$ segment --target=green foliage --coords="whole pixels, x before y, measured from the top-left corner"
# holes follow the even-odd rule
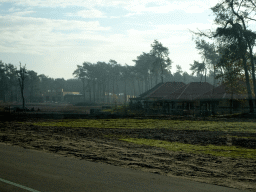
[[[197,74],[198,77],[201,73],[201,82],[202,80],[203,74],[206,69],[206,66],[204,62],[202,63],[197,62],[199,61],[194,61],[194,64],[190,64],[191,68],[190,66],[190,70],[192,70],[192,74],[193,76],[196,72]]]
[[[247,66],[247,60],[245,56],[248,51],[250,55],[250,64],[251,64],[254,89],[255,97],[256,95],[255,68],[254,66],[253,47],[255,44],[256,37],[256,33],[248,29],[248,21],[254,20],[255,12],[255,5],[253,1],[235,0],[223,0],[211,8],[216,17],[215,18],[215,24],[220,25],[215,32],[211,32],[207,34],[201,32],[196,35],[213,38],[222,46],[224,45],[225,48],[230,50],[232,54],[226,54],[225,60],[234,60],[234,57],[242,60],[243,69],[243,73],[245,73],[246,82],[249,104],[251,114],[254,110],[252,95],[250,83],[249,70],[250,70]],[[222,62],[222,66],[229,65],[225,68],[228,69],[228,74],[226,77],[231,81],[238,76],[238,71],[231,68],[238,63],[232,62]]]
[[[169,57],[169,50],[168,48],[163,46],[162,43],[161,43],[156,40],[155,39],[152,45],[151,44],[152,50],[151,48],[150,54],[156,57],[156,61],[154,62],[154,66],[153,70],[154,72],[158,70],[158,69],[161,70],[161,78],[163,83],[164,68],[165,69],[171,69],[171,66],[172,62]]]

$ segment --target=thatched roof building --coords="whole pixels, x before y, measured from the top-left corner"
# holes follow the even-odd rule
[[[192,82],[188,84],[187,85],[164,97],[163,100],[168,101],[191,101],[203,94],[213,89],[214,87],[214,86],[206,82]]]

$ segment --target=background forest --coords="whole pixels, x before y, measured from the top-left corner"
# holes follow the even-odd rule
[[[85,62],[81,65],[77,65],[77,69],[73,72],[74,78],[66,80],[62,78],[53,79],[43,74],[39,74],[35,71],[26,69],[24,84],[24,95],[27,102],[45,102],[44,95],[48,92],[56,92],[63,89],[66,92],[78,92],[85,95],[84,101],[105,103],[109,103],[113,101],[113,96],[126,95],[132,97],[137,96],[153,87],[159,83],[173,81],[186,83],[204,81],[213,84],[215,83],[213,70],[211,69],[211,65],[206,62],[200,63],[196,61],[190,66],[191,74],[184,71],[180,65],[176,65],[177,71],[173,74],[171,73],[172,61],[168,56],[169,50],[156,40],[151,44],[152,49],[150,53],[143,53],[134,60],[135,64],[134,66],[124,65],[119,64],[116,60],[110,60],[108,63],[100,61],[96,63]],[[18,69],[12,64],[6,64],[0,61],[0,99],[4,102],[17,102],[21,101],[21,97],[19,79],[19,73],[20,69],[25,67],[20,64],[20,68]],[[197,42],[198,46],[203,46],[201,42]]]
[[[169,49],[156,39],[151,45],[151,50],[147,53],[143,52],[133,60],[135,65],[131,66],[126,64],[122,65],[116,61],[111,59],[108,63],[99,61],[96,63],[85,62],[80,65],[77,65],[77,69],[73,72],[74,79],[65,80],[61,78],[54,79],[30,70],[20,64],[19,70],[12,64],[6,64],[0,61],[0,100],[4,102],[21,101],[21,97],[28,102],[45,102],[44,95],[48,92],[56,92],[62,90],[69,92],[79,92],[83,97],[83,101],[90,102],[106,103],[115,102],[121,95],[128,100],[128,97],[135,97],[150,89],[159,83],[169,82],[171,81],[188,83],[204,81],[216,86],[222,83],[226,83],[232,92],[240,90],[237,81],[245,81],[251,113],[253,110],[253,101],[256,95],[255,66],[255,56],[253,49],[255,45],[256,33],[249,29],[249,24],[256,21],[255,14],[256,3],[252,0],[222,0],[213,7],[211,9],[215,17],[214,24],[218,27],[214,30],[210,30],[203,32],[198,29],[197,32],[191,31],[195,42],[195,47],[201,56],[201,61],[195,61],[189,66],[190,74],[183,69],[180,65],[176,65],[176,73],[171,73],[173,62],[169,56]],[[187,53],[183,53],[184,57]]]

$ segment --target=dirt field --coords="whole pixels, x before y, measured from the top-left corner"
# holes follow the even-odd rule
[[[248,189],[252,191],[256,191],[256,159],[248,159],[219,157],[210,155],[187,153],[180,151],[175,152],[161,148],[135,144],[119,140],[120,137],[153,139],[201,145],[206,145],[210,144],[217,145],[235,145],[250,149],[255,149],[256,133],[242,133],[232,132],[228,133],[224,132],[181,130],[159,129],[110,129],[88,128],[81,128],[77,129],[64,127],[48,127],[23,124],[17,121],[0,121],[0,142],[7,143],[33,149],[41,150],[45,152],[56,153],[81,159],[92,161],[105,163],[164,175],[181,177],[196,181],[231,187],[241,189]],[[253,139],[247,140],[231,140],[227,135],[232,136],[236,136]],[[34,120],[30,119],[25,122],[45,121],[49,120]]]

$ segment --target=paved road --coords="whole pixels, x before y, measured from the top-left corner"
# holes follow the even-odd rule
[[[123,191],[166,191],[179,192],[183,191],[190,192],[242,192],[240,190],[207,184],[176,178],[138,171],[105,164],[90,162],[73,158],[61,156],[49,153],[26,149],[20,147],[7,145],[0,143],[0,192],[11,192],[16,191],[21,192],[30,191],[35,192],[39,191],[52,192],[56,191],[69,192],[81,191],[98,192],[102,191],[106,192]]]

